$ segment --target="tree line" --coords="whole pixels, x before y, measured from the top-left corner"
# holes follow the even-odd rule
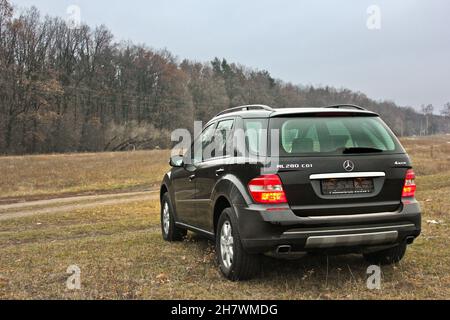
[[[171,146],[170,132],[177,128],[192,128],[194,120],[206,121],[223,109],[244,104],[265,104],[277,107],[311,107],[342,103],[358,104],[379,113],[398,135],[410,135],[433,134],[449,130],[448,119],[434,114],[432,106],[424,106],[422,114],[411,108],[402,108],[390,101],[373,101],[362,93],[328,87],[299,86],[272,78],[269,72],[252,69],[217,58],[207,64],[186,60],[181,61],[166,50],[155,50],[128,42],[115,42],[112,33],[104,26],[92,28],[84,24],[74,30],[61,18],[42,17],[35,7],[16,13],[8,0],[0,0],[0,154],[28,154],[62,152],[111,151],[152,148],[166,148]],[[450,117],[450,107],[446,118]]]

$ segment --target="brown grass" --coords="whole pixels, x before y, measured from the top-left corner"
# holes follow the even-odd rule
[[[169,151],[138,151],[140,152],[54,155],[12,157],[0,157],[0,199],[13,198],[53,197],[74,194],[81,194],[99,192],[131,191],[151,188],[159,184],[162,178],[162,172],[168,169]]]
[[[310,256],[294,261],[280,261],[264,257],[262,274],[259,278],[243,283],[232,283],[225,280],[219,273],[214,260],[213,245],[209,242],[193,235],[181,243],[166,243],[161,238],[159,226],[159,206],[157,202],[140,202],[128,205],[70,212],[62,215],[44,215],[2,222],[0,229],[0,298],[39,299],[43,298],[58,299],[274,299],[428,299],[450,298],[450,256],[448,246],[450,235],[448,216],[440,211],[441,207],[450,205],[449,200],[443,200],[442,194],[433,194],[440,205],[428,201],[424,206],[425,220],[434,219],[441,222],[437,225],[425,223],[422,237],[410,248],[406,259],[397,265],[383,268],[382,291],[371,291],[366,288],[366,270],[368,266],[360,256],[354,255],[330,257],[320,256]],[[67,266],[77,264],[82,270],[82,289],[78,291],[66,290]],[[420,198],[428,198],[431,194],[421,193]]]
[[[450,170],[450,135],[440,135],[442,136],[416,137],[406,138],[402,139],[402,143],[405,148],[411,157],[413,161],[416,173],[419,175],[431,175],[440,174],[443,172]]]

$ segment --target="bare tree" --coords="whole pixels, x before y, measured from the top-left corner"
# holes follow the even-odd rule
[[[446,103],[441,111],[441,115],[447,119],[446,130],[448,132],[450,132],[450,102],[449,102],[447,103]]]

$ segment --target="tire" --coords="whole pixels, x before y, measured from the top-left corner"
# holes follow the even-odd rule
[[[167,193],[162,197],[161,206],[161,229],[164,240],[170,242],[183,241],[187,234],[187,230],[177,227],[175,223],[174,214],[174,209]]]
[[[222,274],[228,279],[232,281],[241,281],[250,279],[257,275],[260,269],[260,260],[258,255],[252,255],[247,253],[243,248],[239,232],[237,219],[233,209],[228,208],[224,210],[219,219],[216,235],[216,257]]]
[[[407,247],[406,243],[402,243],[395,247],[380,251],[369,253],[364,254],[364,258],[365,258],[367,262],[377,265],[388,265],[395,264],[401,261],[405,255]]]

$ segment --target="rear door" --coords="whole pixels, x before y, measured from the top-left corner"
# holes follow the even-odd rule
[[[192,218],[195,214],[195,180],[193,179],[195,172],[195,167],[190,165],[182,168],[177,168],[172,171],[172,176],[171,176],[174,193],[177,218],[177,222],[185,223],[189,224],[192,222]]]
[[[182,168],[175,170],[172,174],[173,185],[174,189],[177,217],[180,222],[193,226],[197,224],[198,220],[197,207],[197,201],[196,197],[197,193],[197,177],[199,170],[199,165],[203,160],[202,150],[208,147],[212,143],[215,131],[216,123],[212,123],[204,129],[202,133],[195,141],[192,146],[191,151],[188,155],[190,157],[185,160],[186,165]]]
[[[216,129],[212,143],[214,143],[214,149],[212,153],[209,153],[204,156],[204,160],[197,166],[196,179],[197,190],[196,195],[197,212],[196,217],[196,226],[205,230],[212,230],[212,201],[211,196],[215,185],[220,178],[227,173],[228,167],[227,160],[231,155],[230,145],[235,119],[231,118],[219,121]]]
[[[283,183],[289,204],[296,214],[303,217],[312,216],[343,215],[391,212],[400,209],[402,190],[407,169],[410,168],[410,161],[396,138],[383,122],[378,117],[368,116],[330,116],[319,117],[312,117],[271,119],[271,129],[278,129],[280,133],[279,145],[278,172]],[[272,154],[272,161],[276,158]]]

